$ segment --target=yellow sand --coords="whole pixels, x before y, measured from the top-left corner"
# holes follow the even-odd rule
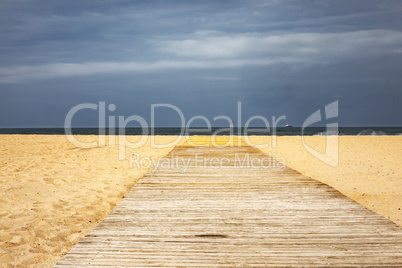
[[[238,146],[247,145],[240,136],[189,136],[186,140],[182,145],[183,146],[213,146],[217,147],[232,146]]]
[[[125,160],[119,161],[119,144],[114,148],[104,146],[97,148],[79,149],[66,140],[65,136],[0,135],[0,193],[0,264],[7,265],[50,267],[76,243],[100,222],[123,197],[141,176],[145,174],[151,166],[141,169],[134,165],[130,169],[130,153],[138,153],[134,159],[145,161],[141,163],[146,166],[149,156],[153,162],[165,155],[171,150],[172,146],[160,149],[152,148],[149,140],[142,148],[128,149],[124,152]],[[402,151],[402,137],[392,136],[376,136],[356,137],[340,137],[340,163],[338,167],[333,168],[312,157],[304,148],[299,137],[277,137],[277,148],[266,148],[262,151],[284,160],[288,166],[334,187],[351,198],[402,226],[402,173],[401,169]],[[307,145],[323,151],[326,137],[307,137]],[[190,141],[200,145],[212,145],[209,137],[192,137]],[[176,136],[156,136],[157,145],[176,140]],[[251,137],[253,143],[272,143],[271,137]],[[218,138],[216,143],[221,146],[226,144],[239,145],[235,138],[232,142],[227,138]],[[97,141],[97,136],[79,136],[80,141]],[[141,137],[129,137],[133,141],[138,141]]]
[[[118,161],[118,148],[101,147],[88,149],[79,149],[70,144],[64,136],[20,135],[0,135],[0,241],[0,266],[10,266],[17,265],[23,267],[36,264],[40,267],[50,267],[67,252],[84,236],[104,218],[129,190],[148,170],[148,156],[156,160],[165,155],[171,150],[172,146],[162,149],[151,148],[149,139],[147,144],[137,149],[130,149],[126,151],[126,160]],[[129,152],[140,153],[134,158],[143,159],[143,169],[136,168],[135,162],[130,169]],[[166,136],[157,136],[155,139],[158,145],[174,140],[178,137]],[[79,141],[97,141],[98,137],[94,136],[80,136]],[[140,138],[130,137],[133,143]]]
[[[366,207],[402,226],[402,136],[339,136],[339,163],[337,167],[332,167],[320,161],[307,152],[303,146],[301,136],[285,136],[277,137],[277,148],[272,148],[275,141],[272,137],[262,137],[254,136],[249,139],[254,144],[263,144],[268,142],[270,147],[261,150],[277,158],[284,160],[287,166],[333,187],[345,195]],[[316,150],[325,152],[326,136],[311,136],[305,138],[306,144]]]

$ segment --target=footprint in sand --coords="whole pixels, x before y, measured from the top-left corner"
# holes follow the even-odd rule
[[[44,181],[48,184],[50,184],[55,185],[54,180],[53,178],[47,177],[43,179],[45,180]]]
[[[15,245],[20,245],[23,240],[22,236],[16,235],[9,241],[9,242]]]

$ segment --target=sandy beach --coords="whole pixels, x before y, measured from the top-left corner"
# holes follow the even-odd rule
[[[298,171],[303,174],[320,181],[333,187],[353,200],[389,219],[400,226],[402,225],[402,136],[339,136],[339,163],[336,167],[332,167],[312,156],[303,146],[301,136],[283,136],[277,137],[276,149],[272,145],[272,137],[250,137],[250,141],[255,144],[269,143],[270,147],[261,150],[277,158],[284,159],[287,166]],[[305,140],[306,144],[318,151],[325,152],[326,136],[306,136]]]
[[[118,147],[112,148],[106,146],[87,149],[77,148],[68,141],[65,136],[27,135],[0,135],[1,167],[0,175],[1,179],[0,188],[0,266],[19,266],[38,265],[38,267],[50,267],[74,245],[100,222],[124,196],[135,183],[140,178],[149,170],[148,164],[144,162],[143,168],[138,168],[134,165],[130,168],[129,153],[136,153],[145,159],[152,159],[156,161],[168,153],[173,147],[161,149],[151,148],[150,140],[140,148],[126,150],[126,159],[122,161],[118,160]],[[155,136],[156,144],[168,143],[178,137],[171,136]],[[97,136],[81,136],[77,139],[83,142],[97,141]],[[129,137],[134,143],[139,137]]]
[[[0,263],[4,266],[27,266],[50,267],[67,252],[105,217],[130,189],[152,166],[140,168],[133,165],[130,169],[130,154],[135,153],[145,159],[156,161],[167,154],[174,147],[152,148],[149,140],[140,148],[125,150],[126,160],[119,160],[118,145],[113,148],[107,145],[93,148],[81,149],[74,146],[63,136],[49,135],[0,135],[1,190],[0,205]],[[256,136],[249,139],[255,144],[270,143],[270,147],[262,149],[265,153],[284,160],[288,166],[308,176],[330,185],[357,202],[402,226],[402,171],[400,163],[402,158],[402,136],[339,136],[339,166],[332,167],[316,159],[307,152],[301,142],[301,137],[277,137],[276,148],[272,147],[272,137]],[[317,150],[323,150],[326,137],[314,136],[305,138],[308,145]],[[156,136],[155,139],[158,144],[176,140],[177,136]],[[97,141],[97,136],[79,136],[80,141]],[[132,136],[133,141],[140,138]],[[198,139],[206,140],[205,136]]]

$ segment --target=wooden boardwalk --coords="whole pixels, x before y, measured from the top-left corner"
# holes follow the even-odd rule
[[[54,267],[179,267],[278,267],[283,266],[312,267],[316,266],[359,267],[402,267],[402,229],[383,217],[361,206],[328,186],[281,165],[254,148],[248,146],[236,147],[202,147],[178,146],[159,162],[159,166],[142,178],[129,193],[100,224],[57,263]]]

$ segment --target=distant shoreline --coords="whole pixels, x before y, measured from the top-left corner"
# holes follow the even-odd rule
[[[309,127],[304,129],[300,127],[279,127],[274,130],[273,128],[268,129],[261,127],[249,127],[247,130],[247,136],[270,136],[274,135],[281,136],[298,136],[302,135],[307,136],[321,135],[319,136],[334,135],[346,136],[365,135],[387,135],[391,136],[398,135],[402,135],[402,127],[340,127],[337,129],[327,129],[324,127]],[[184,134],[184,130],[178,127],[159,127],[154,129],[148,128],[144,134],[143,128],[110,129],[106,128],[104,131],[105,135],[159,135],[164,136]],[[205,128],[191,128],[187,130],[189,135],[192,136],[202,135],[208,136],[216,134],[217,136],[238,135],[245,135],[246,129],[243,127],[240,128],[236,127],[213,127],[209,130]],[[0,128],[0,135],[5,134],[36,135],[65,135],[65,131],[64,128]],[[99,128],[72,128],[72,133],[75,135],[99,135]]]

